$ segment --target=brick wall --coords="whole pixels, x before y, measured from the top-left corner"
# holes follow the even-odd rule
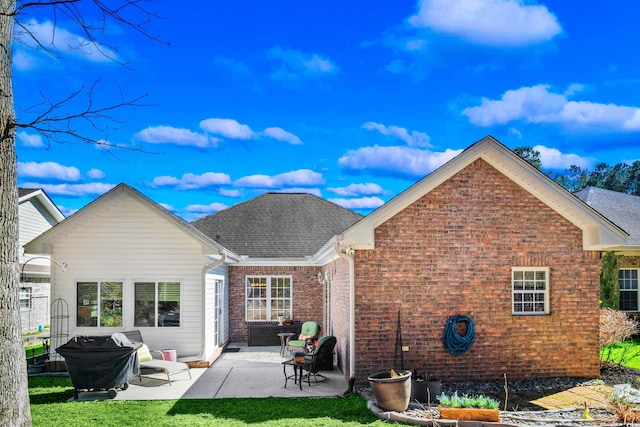
[[[345,259],[340,259],[325,267],[330,268],[333,273],[332,287],[331,290],[332,294],[331,315],[333,334],[337,339],[336,350],[338,366],[344,374],[346,378],[349,378],[349,332],[350,319],[349,312],[350,307],[349,302],[349,264]]]
[[[269,266],[265,267],[229,266],[229,318],[230,338],[232,342],[247,342],[248,338],[247,327],[245,319],[245,277],[249,275],[268,275],[272,276],[283,275],[292,275],[292,289],[293,299],[292,304],[294,319],[302,322],[313,320],[322,325],[323,315],[323,292],[322,285],[318,282],[317,275],[320,270],[318,267],[310,267],[304,266],[292,267]]]
[[[622,268],[640,268],[640,256],[631,256],[625,255],[620,258],[619,267]]]
[[[356,251],[356,381],[363,384],[370,373],[390,369],[394,363],[398,310],[400,310],[403,344],[411,349],[403,353],[405,367],[436,375],[445,381],[502,378],[505,373],[509,379],[563,376],[594,377],[599,375],[598,335],[599,253],[582,250],[582,234],[580,230],[482,160],[478,160],[374,230],[376,250]],[[511,268],[515,266],[540,266],[550,268],[550,315],[530,316],[513,316],[511,305]],[[447,317],[458,314],[469,316],[474,321],[476,341],[469,352],[460,356],[452,356],[444,351],[441,340]]]

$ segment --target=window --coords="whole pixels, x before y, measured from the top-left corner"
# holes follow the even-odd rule
[[[542,268],[514,267],[512,270],[512,313],[519,315],[549,314],[549,272],[548,268]]]
[[[31,288],[21,287],[20,290],[19,300],[19,304],[21,309],[27,309],[31,307]]]
[[[619,301],[620,310],[625,311],[638,311],[638,269],[619,269],[619,280],[620,302]]]
[[[180,327],[180,282],[135,282],[135,315],[134,326],[139,327]]]
[[[77,282],[77,326],[102,327],[118,327],[122,326],[122,282]]]
[[[290,319],[292,315],[291,298],[291,277],[287,276],[268,276],[256,277],[246,277],[246,321],[262,321],[277,320],[279,315],[283,315],[285,319]]]

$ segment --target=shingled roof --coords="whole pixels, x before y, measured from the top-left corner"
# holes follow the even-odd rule
[[[594,187],[588,187],[574,193],[578,198],[590,206],[608,219],[629,234],[628,245],[636,246],[640,245],[640,196],[633,195]]]
[[[339,234],[361,219],[362,215],[310,194],[302,193],[268,193],[192,222],[192,225],[211,238],[238,254],[256,258],[301,258],[314,254],[335,235]]]

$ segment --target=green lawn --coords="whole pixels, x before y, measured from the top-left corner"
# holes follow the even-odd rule
[[[640,339],[633,339],[622,341],[602,347],[600,353],[601,359],[625,366],[637,369],[640,369]]]
[[[123,425],[160,427],[165,426],[296,426],[322,427],[337,426],[358,426],[369,425],[382,427],[390,424],[375,417],[367,408],[365,399],[355,394],[340,398],[299,398],[295,399],[279,398],[255,399],[188,399],[165,401],[125,401],[113,400],[89,402],[66,402],[74,394],[69,377],[29,377],[29,385],[32,417],[34,426],[67,426],[84,425],[119,426]]]

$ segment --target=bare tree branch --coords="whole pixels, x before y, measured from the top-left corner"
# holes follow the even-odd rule
[[[134,147],[110,142],[106,139],[90,137],[79,131],[75,125],[79,122],[83,122],[102,134],[107,134],[108,128],[99,126],[99,122],[121,123],[121,121],[115,118],[111,113],[122,108],[149,107],[153,105],[141,102],[149,95],[145,94],[132,99],[126,100],[120,90],[120,100],[106,106],[94,106],[94,99],[95,91],[101,80],[99,79],[94,82],[87,91],[84,86],[58,101],[49,100],[41,91],[42,102],[29,108],[25,112],[40,110],[34,118],[26,122],[15,122],[15,128],[32,129],[42,135],[49,142],[65,143],[68,137],[87,143],[103,146],[135,151],[151,154],[159,154],[155,152],[143,150],[141,146]],[[69,113],[64,110],[70,103],[78,98],[86,92],[86,98],[84,102],[84,107],[73,113]]]

